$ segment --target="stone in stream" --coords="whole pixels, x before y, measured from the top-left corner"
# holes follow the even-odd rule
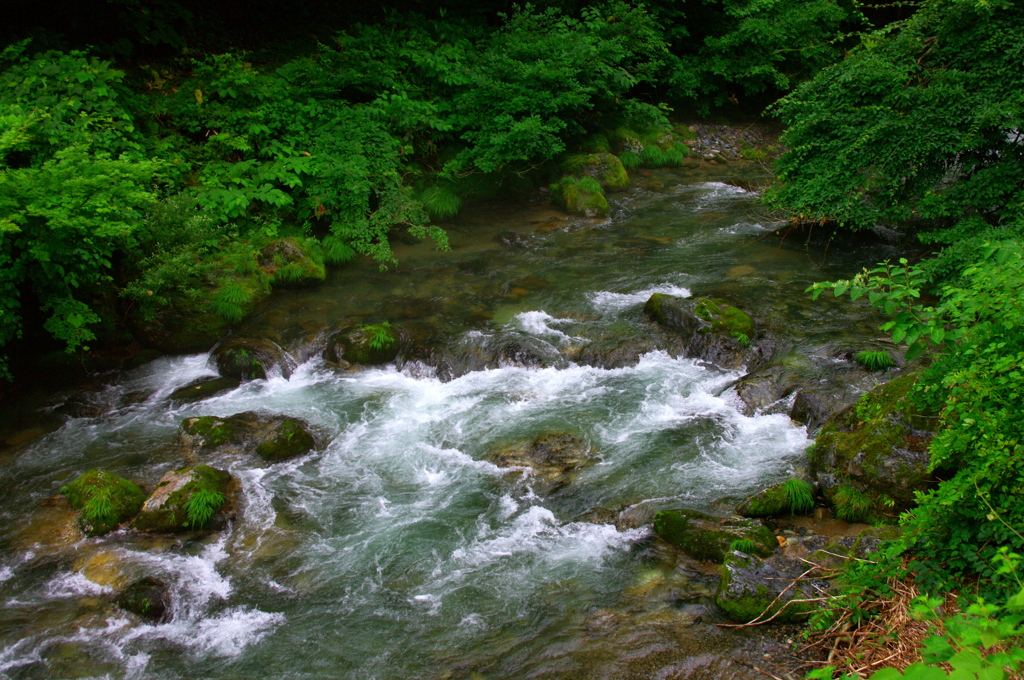
[[[277,287],[301,287],[315,285],[323,282],[327,276],[323,260],[317,248],[311,247],[311,240],[289,237],[274,240],[263,247],[258,253],[257,260],[259,264],[271,277],[273,285]]]
[[[759,331],[758,326],[750,315],[720,298],[704,298],[688,299],[655,292],[644,306],[644,315],[664,328],[678,334],[684,342],[686,355],[726,368],[735,368],[745,365],[752,369],[768,363],[775,352],[775,341],[769,334]]]
[[[173,401],[193,402],[208,398],[236,388],[241,384],[238,379],[227,377],[204,377],[196,380],[176,390],[170,394],[169,399]]]
[[[121,608],[144,618],[157,622],[164,621],[170,618],[170,597],[167,584],[152,577],[146,577],[133,582],[126,587],[116,598],[116,604]]]
[[[60,490],[67,499],[71,507],[80,512],[79,522],[82,529],[88,536],[96,536],[110,531],[121,523],[130,519],[138,513],[145,499],[146,494],[139,486],[130,481],[103,470],[91,469]]]
[[[742,541],[748,551],[761,556],[771,555],[779,545],[775,535],[758,520],[716,517],[688,509],[660,511],[654,518],[654,529],[659,536],[677,549],[698,560],[720,562],[729,551],[733,542]]]
[[[487,459],[501,467],[521,467],[530,469],[544,480],[551,482],[564,482],[569,480],[573,471],[592,462],[594,453],[589,444],[573,434],[566,432],[556,431],[544,433],[530,440],[524,440],[496,446],[487,454]]]
[[[162,477],[155,490],[145,502],[134,523],[135,529],[145,532],[165,532],[172,533],[188,531],[215,530],[221,527],[227,519],[225,510],[230,508],[232,478],[228,472],[203,465],[170,471]]]
[[[229,338],[220,343],[213,351],[212,358],[222,376],[243,381],[267,378],[268,374],[275,368],[286,378],[290,376],[294,362],[284,350],[271,340],[264,338]]]
[[[379,365],[394,361],[398,355],[400,347],[399,337],[400,331],[391,328],[389,324],[358,326],[344,330],[332,337],[323,353],[323,357],[326,362],[335,366],[346,367],[354,364],[361,365]]]
[[[252,412],[244,412],[227,417],[206,416],[183,419],[179,433],[179,441],[188,460],[198,461],[200,454],[236,454],[255,453],[268,462],[276,462],[302,455],[318,447],[317,441],[304,421],[289,417],[264,415]]]

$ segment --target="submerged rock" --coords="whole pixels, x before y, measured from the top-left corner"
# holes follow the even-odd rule
[[[175,532],[217,529],[226,519],[221,511],[227,506],[231,477],[228,472],[203,465],[193,467],[170,471],[162,477],[155,490],[145,502],[134,523],[136,530],[147,532]]]
[[[736,368],[745,364],[752,369],[767,363],[775,352],[775,341],[765,333],[758,333],[758,327],[751,316],[720,298],[704,298],[688,299],[655,292],[643,307],[645,315],[659,325],[680,335],[685,345],[686,355],[726,368]]]
[[[545,480],[555,482],[567,481],[573,471],[592,462],[594,453],[589,444],[573,434],[565,432],[549,432],[540,435],[533,439],[497,446],[488,453],[487,459],[501,467],[523,467],[528,468]]]
[[[730,551],[734,542],[742,541],[747,550],[757,555],[768,556],[778,548],[778,542],[773,533],[757,520],[716,517],[688,509],[660,511],[654,518],[654,529],[659,536],[677,549],[698,560],[718,562]]]
[[[182,421],[179,438],[188,458],[197,460],[200,453],[256,453],[266,460],[276,462],[304,454],[317,447],[317,442],[304,421],[292,417],[262,415],[254,412],[245,412],[226,417],[210,416],[187,418]]]
[[[293,367],[291,357],[273,341],[263,338],[230,338],[219,344],[212,353],[212,358],[222,376],[242,381],[260,379],[266,379],[269,373],[276,368],[286,378],[290,376]]]
[[[916,375],[908,374],[881,385],[863,396],[860,401],[830,418],[819,434],[810,455],[810,463],[826,498],[832,503],[836,516],[851,521],[867,521],[883,514],[894,515],[915,506],[915,493],[929,489],[935,481],[929,470],[930,458],[927,449],[938,420],[928,414],[919,413],[909,395],[916,382]]]
[[[75,561],[74,566],[86,579],[103,587],[116,589],[122,586],[127,582],[128,576],[126,572],[123,557],[112,551],[104,551],[92,555],[88,555]]]
[[[119,607],[141,617],[155,621],[163,621],[170,618],[170,597],[167,584],[154,578],[147,577],[130,583],[117,597],[116,603]]]
[[[227,377],[204,377],[196,380],[172,392],[168,399],[175,401],[193,402],[208,398],[236,388],[241,384],[238,379]]]
[[[97,536],[114,529],[117,525],[130,519],[138,513],[146,497],[145,492],[137,485],[130,481],[102,470],[94,469],[88,471],[60,490],[67,499],[71,507],[80,512],[79,522],[82,529],[88,536]]]

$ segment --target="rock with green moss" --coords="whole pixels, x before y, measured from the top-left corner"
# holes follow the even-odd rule
[[[355,364],[360,365],[379,365],[394,361],[398,355],[401,345],[401,331],[386,322],[379,324],[362,325],[343,330],[330,339],[323,355],[325,361],[330,364],[343,367]]]
[[[550,482],[563,483],[569,481],[576,470],[594,461],[594,451],[588,443],[572,433],[562,431],[544,432],[531,439],[521,440],[495,445],[487,454],[487,459],[500,467],[512,467],[529,468],[542,479]]]
[[[779,556],[766,560],[738,551],[732,551],[725,556],[722,568],[722,577],[716,593],[716,604],[733,621],[746,623],[759,618],[764,619],[779,614],[772,622],[784,623],[804,620],[819,608],[818,602],[800,602],[789,604],[793,600],[805,600],[819,597],[822,590],[828,587],[826,582],[818,580],[798,580],[807,566],[796,560],[788,560]]]
[[[610,191],[619,191],[627,189],[631,183],[625,168],[618,157],[610,153],[599,153],[582,154],[570,156],[562,165],[563,171],[570,175],[591,177],[598,182],[603,190]]]
[[[175,401],[190,402],[199,401],[236,388],[240,385],[240,381],[234,378],[224,377],[204,377],[196,380],[172,392],[168,399]]]
[[[203,465],[169,471],[162,477],[153,493],[147,498],[134,522],[134,528],[144,532],[176,533],[190,531],[216,530],[226,522],[232,478],[228,472]]]
[[[276,462],[302,455],[316,448],[318,443],[306,423],[296,418],[260,414],[253,412],[244,412],[227,417],[208,416],[187,418],[182,421],[179,438],[187,459],[198,460],[204,455],[244,454],[255,453],[267,461]]]
[[[143,618],[156,622],[165,621],[170,618],[170,597],[167,585],[161,581],[151,577],[147,577],[130,583],[116,598],[116,604],[121,608]]]
[[[593,218],[605,217],[609,209],[609,205],[599,182],[591,177],[585,176],[581,178],[567,176],[549,187],[550,196],[553,202],[572,214]]]
[[[747,517],[771,517],[795,514],[809,514],[814,508],[815,489],[805,480],[797,479],[791,479],[784,482],[778,483],[748,497],[737,506],[737,513]]]
[[[647,317],[662,327],[679,335],[684,343],[686,355],[727,368],[737,368],[744,365],[753,370],[769,363],[776,352],[776,339],[766,332],[761,332],[751,316],[720,298],[704,298],[688,299],[655,292],[648,300],[643,311]]]
[[[868,392],[855,404],[832,416],[819,433],[809,461],[826,497],[832,504],[836,515],[851,521],[867,521],[888,515],[892,517],[915,506],[915,493],[929,489],[935,481],[929,470],[930,459],[927,449],[937,423],[932,414],[919,413],[909,394],[916,383],[916,375],[910,374],[899,377]]]
[[[271,278],[272,285],[276,287],[304,287],[322,283],[327,276],[323,257],[318,244],[311,239],[302,239],[290,237],[273,240],[264,246],[257,255],[257,260],[262,268]]]
[[[110,531],[135,516],[143,505],[146,495],[142,488],[130,481],[103,470],[91,469],[61,489],[61,493],[66,497],[70,506],[80,512],[79,523],[83,532],[90,536],[97,536]]]
[[[691,510],[681,509],[660,511],[654,518],[654,529],[659,536],[676,548],[696,559],[718,562],[731,550],[730,546],[737,541],[743,541],[751,552],[757,555],[767,556],[772,554],[779,545],[773,533],[757,520],[716,517]]]
[[[284,350],[271,340],[264,338],[229,338],[220,343],[213,351],[212,358],[222,376],[242,381],[268,378],[269,374],[276,371],[286,378],[290,376],[295,362]]]

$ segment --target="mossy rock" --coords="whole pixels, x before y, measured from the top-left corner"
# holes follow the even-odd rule
[[[208,377],[199,379],[172,392],[168,399],[175,401],[192,402],[202,400],[236,388],[240,385],[240,381],[234,378],[226,377]]]
[[[276,462],[304,454],[317,447],[317,442],[306,423],[296,418],[265,415],[253,412],[245,412],[226,417],[207,416],[187,418],[182,421],[179,436],[183,449],[197,459],[200,453],[216,451],[223,453],[255,453],[267,461]]]
[[[722,568],[722,577],[716,592],[716,604],[730,619],[742,623],[750,622],[759,617],[767,618],[782,611],[772,622],[786,623],[804,620],[820,608],[817,602],[805,602],[788,605],[789,600],[800,600],[818,596],[818,588],[828,587],[824,582],[803,581],[786,590],[807,566],[797,562],[789,562],[774,558],[766,561],[736,550],[726,555]]]
[[[548,188],[553,202],[572,214],[593,218],[605,217],[609,210],[609,205],[599,182],[589,177],[580,178],[568,176]]]
[[[133,518],[140,510],[147,496],[142,488],[128,480],[103,470],[91,469],[61,489],[61,493],[66,497],[70,506],[81,513],[79,523],[84,533],[90,536],[101,535],[113,529],[119,524]]]
[[[242,381],[261,379],[266,379],[269,373],[276,368],[285,378],[291,374],[292,362],[289,356],[273,341],[263,338],[228,338],[216,347],[211,356],[222,376]]]
[[[716,298],[699,298],[695,300],[694,313],[699,317],[710,323],[712,330],[734,336],[742,335],[748,337],[752,337],[756,329],[753,319],[746,313],[724,300]]]
[[[532,439],[518,441],[496,445],[487,453],[486,458],[500,467],[523,467],[531,469],[542,478],[548,481],[563,482],[569,479],[572,472],[593,462],[594,452],[588,443],[572,433],[562,431],[544,432]]]
[[[585,176],[591,177],[601,184],[602,189],[609,191],[619,191],[627,189],[630,185],[630,180],[627,172],[619,158],[611,153],[604,152],[570,156],[562,165],[563,171],[570,175]]]
[[[316,441],[300,421],[293,419],[286,419],[276,430],[272,437],[261,443],[256,449],[256,453],[262,458],[270,462],[276,462],[302,455],[316,448]]]
[[[391,341],[382,340],[379,330],[381,325],[361,326],[342,331],[333,337],[324,351],[324,360],[331,364],[343,366],[348,364],[375,365],[384,364],[395,360],[400,350],[399,329],[390,329]]]
[[[748,497],[737,506],[736,513],[748,517],[758,518],[797,514],[808,514],[814,509],[814,490],[805,480],[794,479],[778,483]],[[791,492],[796,498],[790,497]]]
[[[715,562],[720,562],[729,551],[732,543],[739,540],[750,541],[754,547],[752,551],[755,555],[770,556],[778,547],[778,542],[773,533],[757,520],[745,519],[720,518],[691,510],[681,509],[660,511],[654,518],[654,529],[659,536],[676,548],[696,559]]]
[[[313,240],[290,237],[273,240],[260,249],[257,260],[262,268],[271,278],[272,285],[276,287],[304,287],[322,283],[326,277],[326,271],[324,261],[318,245]]]
[[[228,495],[231,476],[228,472],[203,465],[169,471],[162,477],[155,490],[145,502],[133,525],[139,531],[172,533],[218,529],[226,519],[221,512],[228,504]]]
[[[166,584],[154,578],[146,577],[130,584],[116,597],[116,604],[121,608],[143,618],[158,622],[167,620],[170,616],[170,598]]]
[[[862,396],[861,400],[831,417],[819,433],[809,459],[812,470],[820,479],[825,497],[835,505],[838,494],[840,504],[855,506],[865,502],[857,494],[866,497],[874,512],[855,512],[861,521],[871,519],[872,515],[895,515],[915,506],[915,493],[929,489],[935,482],[929,470],[930,458],[927,449],[938,420],[918,412],[909,394],[916,384],[916,375],[910,373],[879,386]],[[853,516],[839,507],[837,515]]]

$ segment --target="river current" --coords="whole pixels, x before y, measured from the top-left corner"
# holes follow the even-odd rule
[[[93,388],[56,394],[42,410],[60,421],[55,430],[0,449],[0,546],[0,678],[505,678],[694,677],[692,659],[713,660],[756,642],[714,627],[714,569],[682,562],[654,540],[648,526],[615,526],[620,511],[648,503],[724,513],[742,496],[793,474],[810,439],[780,408],[749,415],[731,387],[742,374],[655,349],[624,365],[603,369],[581,359],[610,338],[642,336],[650,330],[640,311],[651,293],[728,295],[754,314],[784,319],[800,360],[836,363],[835,346],[872,336],[878,321],[867,309],[827,300],[811,303],[803,291],[811,282],[850,274],[880,257],[878,252],[833,252],[780,241],[750,192],[733,185],[763,177],[753,166],[657,172],[613,199],[609,220],[568,219],[542,202],[474,206],[448,227],[453,251],[436,254],[427,243],[398,246],[399,267],[386,273],[367,263],[345,267],[314,291],[280,291],[237,334],[272,338],[293,355],[297,367],[191,405],[167,402],[170,392],[216,370],[205,354],[161,358],[129,373],[106,376]],[[175,437],[183,417],[244,412],[285,414],[305,419],[326,443],[320,451],[274,466],[237,455],[203,461],[230,471],[241,483],[236,518],[228,530],[197,540],[138,536],[128,531],[63,544],[47,499],[84,471],[97,466],[152,487],[164,472],[184,465]],[[509,362],[453,377],[412,356],[399,364],[344,372],[324,363],[319,352],[330,333],[345,324],[384,321],[465,349],[500,341],[528,347],[541,362]],[[549,431],[570,431],[590,444],[598,457],[565,485],[543,487],[521,469],[500,468],[486,459],[493,446]],[[171,619],[145,624],[113,606],[112,593],[129,578],[156,576],[171,585]],[[71,401],[91,406],[73,418],[65,407]]]

